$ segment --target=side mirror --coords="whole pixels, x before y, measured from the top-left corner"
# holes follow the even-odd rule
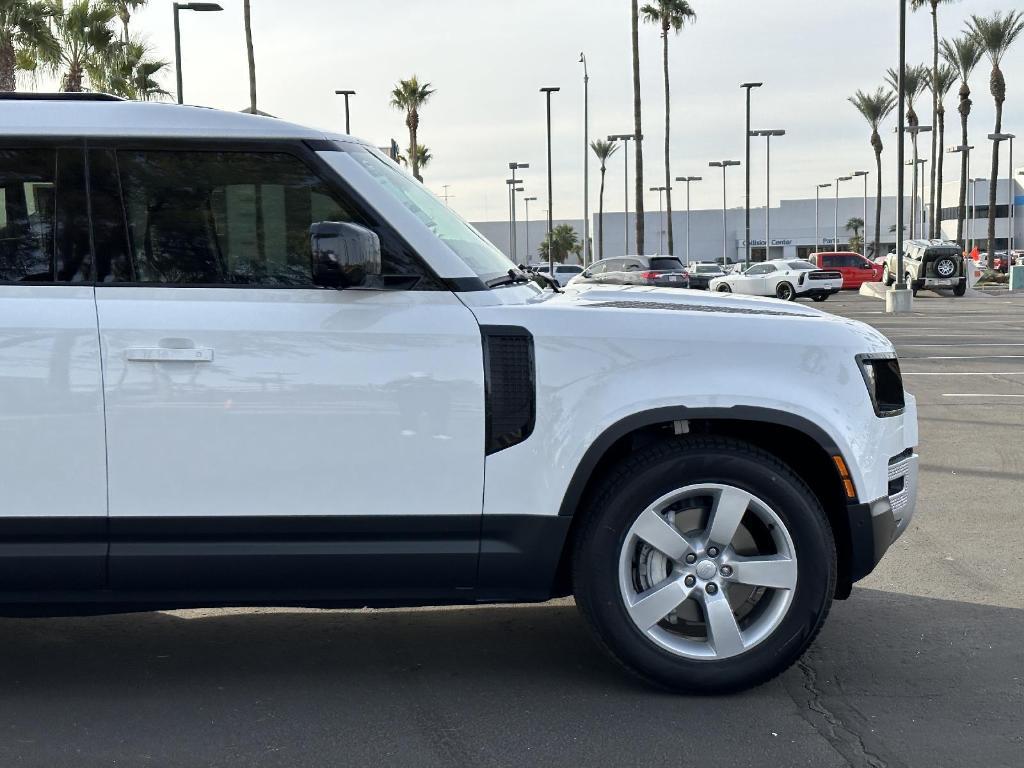
[[[310,228],[310,241],[313,277],[315,284],[337,288],[357,287],[364,284],[369,276],[381,274],[382,263],[379,237],[375,233],[360,225],[341,222],[316,222]]]
[[[582,277],[588,279],[592,278],[592,274],[590,270],[586,270],[582,273]]]

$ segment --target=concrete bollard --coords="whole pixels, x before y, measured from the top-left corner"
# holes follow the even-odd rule
[[[885,309],[886,313],[895,314],[900,314],[912,312],[913,295],[911,289],[900,289],[892,288],[885,293]]]

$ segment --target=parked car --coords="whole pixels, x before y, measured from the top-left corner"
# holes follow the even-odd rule
[[[915,296],[920,289],[951,289],[955,296],[963,296],[966,292],[968,279],[966,273],[965,259],[959,245],[951,242],[939,240],[909,240],[904,243],[904,255],[903,262],[904,278]],[[887,259],[883,272],[883,281],[887,286],[894,284],[898,269],[896,254],[892,252]]]
[[[894,346],[872,327],[805,307],[746,297],[608,284],[574,292],[542,289],[421,184],[369,143],[260,116],[154,102],[123,102],[92,94],[24,95],[3,94],[0,251],[1,419],[5,460],[0,463],[0,615],[68,615],[210,606],[387,606],[531,602],[571,594],[605,648],[638,676],[665,689],[706,693],[734,691],[771,679],[797,660],[820,630],[834,598],[844,599],[906,529],[915,509],[918,470],[916,401],[905,391]],[[45,251],[27,223],[26,186],[41,184],[55,188],[53,251]]]
[[[821,269],[836,271],[843,275],[843,289],[857,289],[866,282],[878,282],[882,280],[883,266],[875,263],[856,252],[820,252],[811,255],[809,261],[817,267]]]
[[[689,288],[705,290],[709,288],[710,282],[714,278],[723,276],[726,274],[718,263],[692,263],[686,268],[689,278]]]
[[[570,281],[571,285],[601,284],[610,285],[650,285],[673,288],[689,288],[689,277],[681,262],[676,257],[656,256],[629,256],[602,260],[593,264]]]
[[[576,276],[583,272],[583,267],[579,265],[569,264],[555,264],[554,280],[562,287],[566,285]],[[550,268],[550,264],[538,264],[531,267],[532,271],[536,272],[545,276],[549,276]]]
[[[754,264],[744,272],[731,274],[712,279],[710,283],[710,290],[725,293],[737,293],[758,296],[773,296],[783,300],[792,301],[799,297],[807,297],[820,302],[842,289],[843,277],[838,271],[819,270],[815,265],[807,261],[778,259]]]

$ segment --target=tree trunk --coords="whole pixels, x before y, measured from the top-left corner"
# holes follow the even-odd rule
[[[4,38],[0,40],[0,91],[5,92],[11,92],[16,91],[16,55],[12,39]]]
[[[939,151],[935,158],[937,166],[934,181],[935,198],[932,210],[933,232],[933,239],[939,238],[941,234],[941,227],[943,192],[944,152]],[[945,112],[944,108],[940,103],[937,115],[938,139],[938,147],[944,147],[944,134]]]
[[[244,22],[248,60],[249,78],[250,106],[252,114],[257,114],[256,78],[253,43],[251,27],[251,17],[250,0],[244,0]]]
[[[937,13],[938,0],[931,0],[931,7],[933,40],[932,105],[933,129],[931,139],[930,183],[929,200],[931,211],[931,222],[928,236],[932,239],[936,238],[938,230],[938,209],[936,204],[937,190],[936,182],[937,178],[937,165],[941,163],[941,159],[937,159],[937,150],[941,145],[934,129],[939,119],[939,97],[937,91],[939,48]]]
[[[410,137],[409,158],[409,162],[412,174],[418,181],[423,182],[419,172],[418,141],[418,112],[415,110],[410,110],[407,121]]]
[[[636,213],[635,244],[637,254],[642,255],[646,253],[645,248],[644,236],[645,232],[643,186],[642,116],[640,74],[639,35],[639,17],[638,0],[632,0],[631,4],[632,12],[631,28],[632,36],[632,54],[634,110],[635,177],[635,209]]]
[[[969,165],[969,155],[964,151],[961,155],[961,180],[958,205],[957,240],[966,252],[967,240],[964,235],[965,226]],[[972,103],[970,96],[970,89],[967,83],[963,82],[960,89],[960,105],[958,110],[961,116],[962,142],[963,147],[968,145],[968,121]]]
[[[881,157],[882,151],[880,146],[876,146],[875,150],[876,162],[876,176],[877,184],[876,199],[875,222],[874,231],[875,235],[874,246],[874,256],[877,257],[880,253],[880,236],[881,214],[882,192],[882,162]]]
[[[604,260],[604,230],[603,207],[603,199],[605,187],[605,182],[606,168],[603,162],[600,170],[601,176],[601,181],[599,195],[599,217],[598,222],[599,226],[598,241],[598,260]]]
[[[988,219],[988,238],[987,249],[989,256],[989,266],[993,267],[995,256],[995,229],[997,194],[997,187],[999,175],[999,151],[1001,142],[993,141],[991,173],[990,177]],[[1003,104],[1005,97],[1005,82],[1000,68],[996,65],[992,70],[990,81],[991,92],[994,96],[996,116],[994,133],[1002,133],[1002,118]],[[1009,259],[1004,259],[1005,263]]]
[[[74,62],[70,67],[64,78],[63,89],[66,92],[71,92],[75,93],[82,92],[82,87],[84,74],[81,66]]]
[[[669,24],[663,23],[663,59],[665,102],[665,137],[664,141],[665,161],[665,183],[668,254],[674,256],[671,186],[672,181],[670,155],[670,115],[671,111],[670,102],[669,48]]]

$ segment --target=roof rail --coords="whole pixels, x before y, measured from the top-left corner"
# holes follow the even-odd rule
[[[72,92],[47,93],[41,92],[0,92],[0,101],[125,101],[121,97],[104,93],[84,92],[80,93]]]

